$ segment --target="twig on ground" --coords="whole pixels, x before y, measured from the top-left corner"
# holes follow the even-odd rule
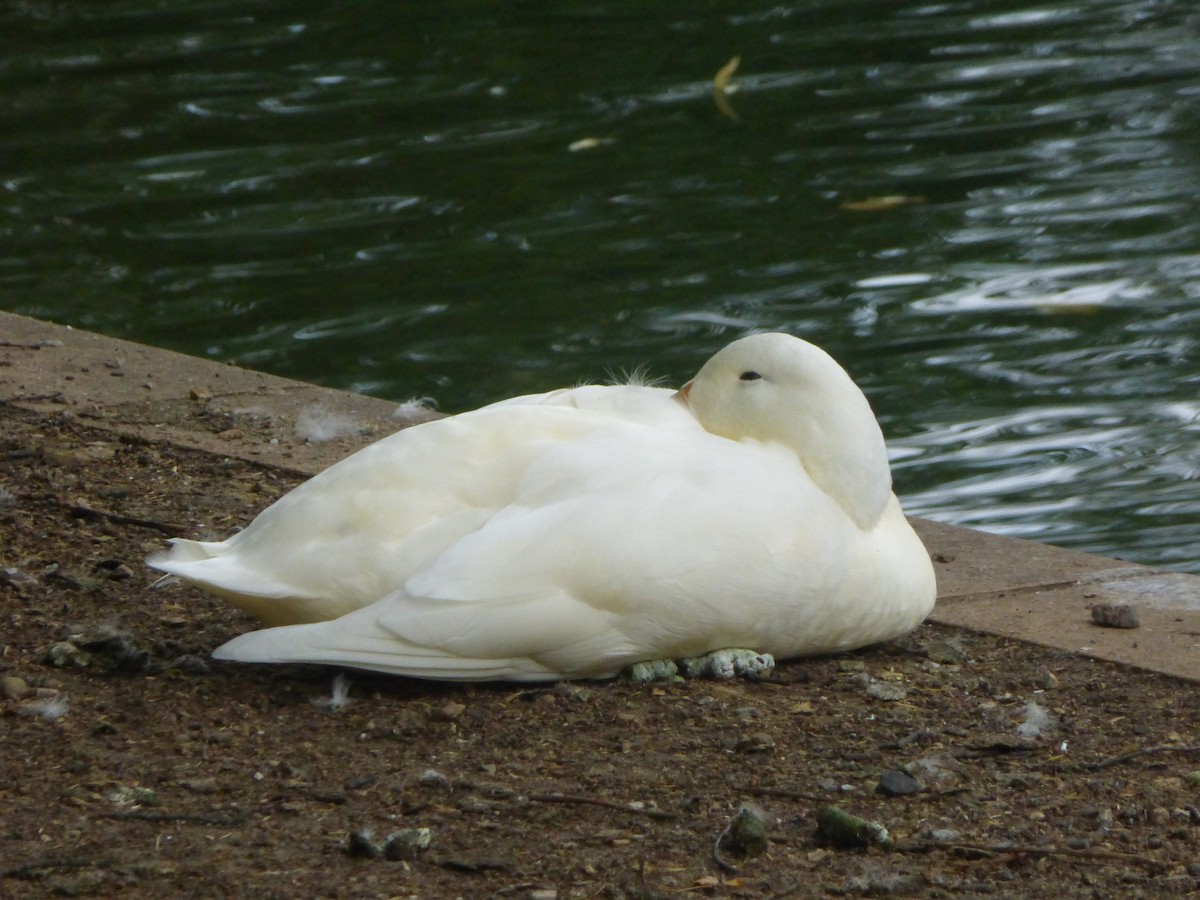
[[[1064,762],[1059,758],[1041,763],[1039,767],[1057,768],[1067,770],[1097,771],[1131,761],[1139,757],[1156,754],[1175,752],[1189,754],[1200,753],[1200,745],[1164,744],[1140,748],[1118,755],[1091,762],[1085,761]]]
[[[636,803],[628,803],[585,795],[572,795],[557,793],[528,794],[527,799],[533,802],[592,805],[642,815],[657,819],[673,819],[677,818],[676,814],[653,806],[643,806]]]
[[[174,813],[165,811],[136,809],[125,811],[113,811],[99,813],[104,818],[119,820],[136,820],[154,822],[179,822],[193,824],[220,826],[228,826],[240,824],[247,818],[248,814],[244,809],[227,812],[197,813]]]
[[[829,798],[815,795],[810,793],[789,789],[758,786],[752,784],[746,789],[754,796],[762,796],[796,800],[805,800],[820,803],[829,803]]]
[[[183,526],[140,517],[133,516],[89,506],[79,499],[72,503],[62,503],[71,514],[84,518],[103,518],[115,524],[136,526],[156,530],[169,536],[176,536],[184,534],[188,529]]]
[[[74,868],[101,867],[109,865],[107,861],[73,857],[62,857],[44,856],[35,860],[0,869],[0,878],[30,878],[34,872],[44,869],[55,869]]]
[[[1163,863],[1142,855],[1098,848],[1066,848],[1053,845],[1041,846],[1003,843],[992,845],[985,845],[957,842],[931,842],[925,841],[896,846],[898,852],[911,853],[926,853],[934,850],[971,852],[990,856],[999,855],[1022,855],[1046,857],[1062,857],[1079,860],[1101,860],[1139,865],[1154,869],[1161,868]]]
[[[712,856],[713,860],[721,870],[729,874],[737,873],[739,870],[738,866],[730,862],[723,857],[721,853],[721,845],[724,840],[730,833],[733,826],[733,820],[731,819],[719,834],[714,842],[712,850]]]
[[[0,340],[0,347],[38,350],[53,347],[62,347],[62,341],[50,339],[41,340],[29,342],[6,340]]]

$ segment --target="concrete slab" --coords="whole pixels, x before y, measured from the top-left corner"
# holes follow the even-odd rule
[[[95,427],[144,440],[170,443],[310,476],[368,442],[432,415],[410,410],[398,417],[396,403],[294,382],[286,379],[0,312],[0,401],[39,411],[79,416]],[[1200,681],[1200,577],[1154,570],[1117,560],[920,519],[913,521],[935,560],[940,595],[933,621],[1003,635]],[[1140,611],[1141,628],[1126,631],[1101,628],[1090,623],[1090,606],[1099,602],[1130,603]],[[340,435],[330,440],[310,440],[322,423],[340,427]]]
[[[1145,668],[1192,680],[1200,680],[1200,608],[1180,609],[1153,605],[1160,596],[1158,583],[1164,576],[1149,570],[1143,575],[1124,570],[1116,578],[1101,572],[1096,580],[1087,578],[1075,584],[977,596],[968,601],[940,602],[931,619],[935,621],[1015,638],[1076,653]],[[1129,603],[1137,609],[1141,627],[1130,629],[1099,627],[1091,622],[1091,607],[1098,603]],[[1193,601],[1200,601],[1200,577],[1174,574],[1168,577],[1191,586],[1188,591]]]
[[[297,382],[246,369],[0,312],[0,400],[43,412],[68,412],[112,432],[169,443],[275,466],[302,474],[312,475],[361,446],[398,429],[437,415],[408,408],[399,411],[396,403]],[[323,426],[339,436],[314,442],[302,436]]]

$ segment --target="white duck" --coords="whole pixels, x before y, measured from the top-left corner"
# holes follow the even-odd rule
[[[272,627],[239,636],[215,650],[215,658],[241,661],[323,663],[433,679],[526,681],[609,677],[636,663],[741,647],[782,658],[846,650],[898,636],[917,626],[932,609],[936,590],[931,560],[894,497],[883,437],[866,399],[844,370],[821,349],[788,334],[760,334],[737,340],[713,356],[681,391],[635,385],[589,386],[520,397],[396,432],[342,461],[287,494],[227,541],[209,543],[181,540],[149,564],[212,591]]]

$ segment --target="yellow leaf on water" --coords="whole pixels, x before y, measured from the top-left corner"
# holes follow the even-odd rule
[[[575,141],[568,145],[569,152],[579,152],[613,144],[615,141],[611,138],[586,137]]]
[[[738,120],[738,116],[727,98],[730,90],[730,79],[737,70],[740,64],[740,55],[735,55],[723,66],[717,72],[713,81],[713,88],[714,102],[721,113],[734,121]]]
[[[719,69],[714,78],[714,89],[720,92],[726,92],[728,87],[729,80],[739,67],[740,63],[740,55],[735,55],[724,66]]]
[[[872,212],[890,210],[906,205],[921,204],[926,202],[926,198],[918,195],[884,195],[852,201],[846,201],[840,204],[840,208],[847,210]]]

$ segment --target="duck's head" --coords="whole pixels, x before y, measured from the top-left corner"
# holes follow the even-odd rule
[[[734,440],[751,439],[790,446],[816,485],[840,504],[858,526],[868,530],[879,520],[891,497],[891,477],[882,433],[866,398],[844,369],[823,350],[797,337],[780,333],[756,334],[735,341],[713,355],[678,395],[708,432]]]

